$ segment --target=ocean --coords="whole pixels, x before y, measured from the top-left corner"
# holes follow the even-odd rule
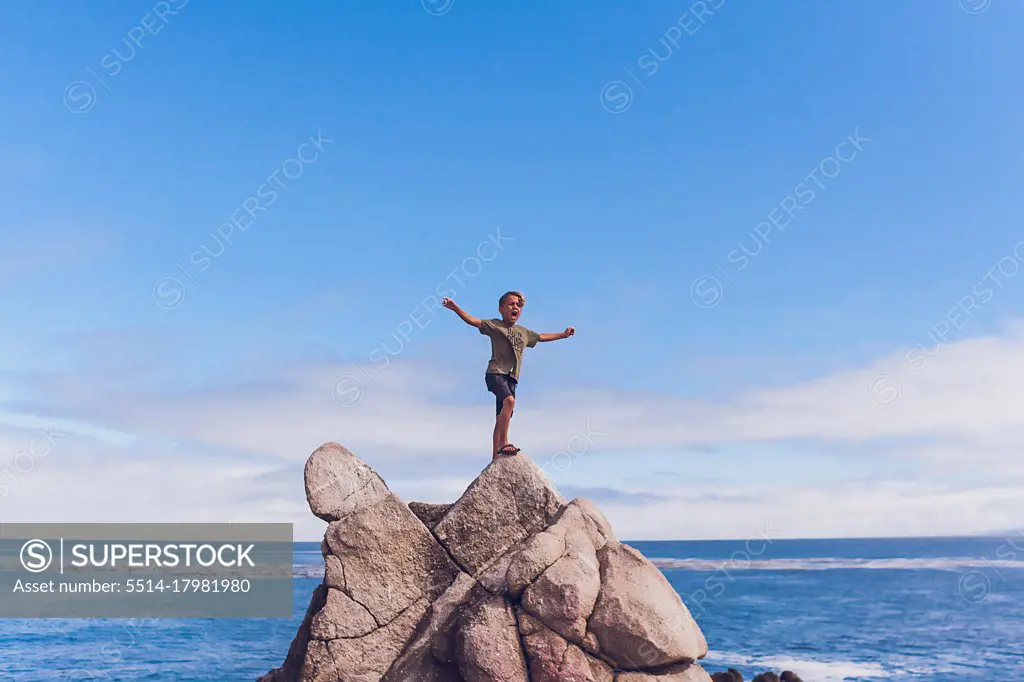
[[[1003,537],[834,540],[768,540],[688,542],[628,542],[658,564],[688,606],[709,641],[710,653],[702,663],[711,672],[735,667],[749,680],[759,671],[793,669],[805,682],[926,680],[933,682],[960,682],[965,679],[1024,680],[1024,530]],[[319,543],[295,543],[294,613],[292,619],[0,620],[0,680],[7,682],[145,681],[174,682],[250,682],[282,662],[323,568]]]

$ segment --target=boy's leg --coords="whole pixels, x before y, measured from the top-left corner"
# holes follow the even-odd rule
[[[495,458],[501,447],[509,443],[508,436],[509,427],[515,399],[510,395],[503,400],[502,409],[497,415],[495,429]]]
[[[496,420],[492,439],[493,443],[492,455],[497,458],[501,450],[509,445],[508,438],[509,423],[514,410],[516,382],[511,376],[488,373],[486,377],[487,389],[495,395],[496,403]],[[506,454],[515,454],[514,450]]]
[[[502,410],[503,414],[507,411],[507,417],[503,420],[502,444],[510,444],[509,433],[510,421],[514,413],[516,388],[518,383],[509,376],[505,376],[505,382],[508,388],[509,396],[503,400]]]
[[[502,438],[501,419],[500,410],[496,416],[496,420],[494,428],[492,442],[493,440],[492,455],[496,458],[499,451],[504,442]]]
[[[493,443],[492,456],[497,457],[500,449],[507,444],[508,416],[502,418],[505,411],[505,401],[511,394],[508,382],[503,375],[488,373],[485,378],[488,390],[495,395],[496,411],[496,420],[493,435]]]

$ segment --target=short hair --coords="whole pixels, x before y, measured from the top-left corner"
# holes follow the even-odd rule
[[[504,305],[505,299],[510,296],[514,296],[518,297],[520,302],[520,306],[525,306],[526,301],[524,295],[519,291],[512,290],[504,293],[499,299],[499,306]]]

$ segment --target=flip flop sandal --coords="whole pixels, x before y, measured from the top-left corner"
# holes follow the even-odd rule
[[[511,444],[507,444],[499,449],[498,454],[505,456],[514,456],[520,452],[519,448]]]

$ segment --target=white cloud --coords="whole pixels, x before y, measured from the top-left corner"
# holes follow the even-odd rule
[[[965,490],[924,482],[880,482],[838,485],[766,487],[751,483],[732,485],[690,485],[658,490],[664,501],[655,500],[641,506],[603,502],[599,504],[621,539],[700,539],[760,537],[767,527],[771,539],[802,537],[867,537],[893,535],[967,534],[1021,526],[1020,500],[1024,498],[1024,485],[988,486]],[[101,455],[78,443],[39,463],[31,473],[19,474],[19,482],[0,503],[0,522],[294,522],[296,540],[320,539],[326,525],[311,514],[303,496],[302,467],[234,460],[139,456],[117,451]],[[391,488],[406,501],[453,502],[470,481],[472,476],[388,481]]]
[[[70,231],[51,230],[33,225],[23,225],[21,231],[6,233],[0,241],[0,285],[6,285],[12,280],[22,277],[52,273],[55,267],[81,263],[100,255],[108,249],[111,238],[107,233],[91,233],[87,238],[80,230]]]
[[[1024,496],[1024,484],[958,490],[948,486],[924,482],[879,482],[842,485],[765,487],[749,484],[730,486],[689,486],[678,491],[675,499],[642,507],[606,504],[601,507],[620,538],[655,540],[680,539],[758,538],[769,528],[771,539],[951,535],[966,535],[1024,526],[1020,503]]]
[[[744,537],[746,528],[767,518],[791,536],[888,535],[975,532],[1024,524],[1024,468],[1018,454],[1024,442],[1024,338],[1017,327],[1001,335],[955,342],[924,358],[904,354],[784,388],[742,391],[716,402],[612,390],[559,390],[522,399],[513,422],[514,441],[542,465],[559,450],[630,454],[642,451],[674,452],[699,444],[810,441],[855,456],[866,452],[921,467],[917,481],[858,483],[839,488],[802,486],[768,491],[736,470],[734,485],[651,490],[675,499],[638,508],[609,505],[606,510],[624,537]],[[265,373],[256,391],[238,387],[179,396],[140,388],[137,381],[115,375],[63,377],[48,395],[26,396],[75,414],[84,413],[98,426],[259,458],[259,463],[178,456],[173,462],[146,452],[114,454],[87,470],[55,458],[30,486],[32,500],[18,504],[19,516],[46,513],[65,516],[90,508],[108,516],[187,514],[191,520],[244,516],[250,520],[288,516],[306,529],[319,528],[302,501],[300,464],[323,441],[340,441],[381,471],[400,475],[402,496],[434,502],[452,498],[488,460],[494,406],[476,374],[456,374],[398,359],[369,377],[357,366],[294,367]],[[331,390],[337,376],[348,374],[362,381],[363,398],[350,409],[337,405]],[[952,474],[975,487],[950,490],[940,480]],[[293,477],[286,484],[266,482],[275,467]],[[452,398],[476,387],[481,393],[469,403]],[[891,374],[882,392],[875,378]],[[580,437],[589,430],[592,443]]]
[[[146,451],[106,445],[79,434],[70,434],[44,457],[23,458],[16,464],[12,456],[0,457],[0,477],[0,523],[125,522],[238,522],[294,522],[297,538],[321,536],[325,524],[311,515],[304,499],[301,467],[283,472],[281,465],[265,461],[249,462],[235,458],[201,458],[150,446]],[[0,442],[5,453],[25,450],[24,444],[9,440]]]

